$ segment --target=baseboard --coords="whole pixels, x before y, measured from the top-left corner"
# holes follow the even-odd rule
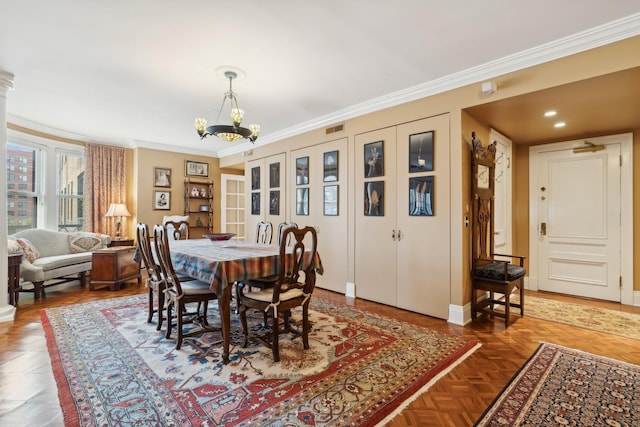
[[[633,294],[633,298],[632,305],[638,307],[640,307],[640,291],[634,291]]]
[[[465,326],[467,324],[471,322],[471,306],[469,302],[463,306],[450,304],[449,307],[449,312],[447,322],[461,326]]]

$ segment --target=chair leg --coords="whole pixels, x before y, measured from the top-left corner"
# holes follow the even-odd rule
[[[505,328],[509,327],[510,309],[510,304],[511,290],[508,286],[505,293],[505,309],[504,307],[505,313]]]
[[[165,297],[164,293],[162,289],[161,288],[158,292],[158,307],[157,311],[158,315],[158,319],[157,323],[156,330],[161,330],[163,322],[164,322],[164,313]],[[168,317],[168,326],[170,329],[171,325],[171,317]]]
[[[272,321],[272,331],[273,335],[271,345],[272,343],[272,348],[273,358],[274,362],[279,362],[280,359],[279,354],[279,316],[277,312],[273,314]]]
[[[172,311],[174,303],[170,302],[167,306],[166,308],[167,314],[167,330],[165,336],[166,340],[171,338],[171,333],[173,325],[172,324]],[[182,316],[178,316],[179,318]]]
[[[475,322],[477,321],[477,305],[478,301],[477,292],[474,288],[472,291],[471,312],[472,321]]]
[[[182,342],[183,336],[183,318],[182,314],[185,309],[184,305],[180,302],[178,305],[177,311],[177,333],[176,350],[180,350]]]
[[[520,305],[521,317],[524,317],[524,285],[522,282],[519,284],[520,298]]]
[[[154,290],[149,285],[148,290],[148,314],[147,323],[151,323],[152,321],[154,310]]]
[[[245,348],[248,344],[248,328],[246,316],[246,306],[242,304],[240,304],[240,299],[238,302],[238,308],[242,326],[243,330],[244,337],[243,348]]]
[[[308,302],[304,304],[303,308],[302,323],[303,321],[302,328],[303,349],[307,350],[310,348],[308,339],[309,331],[310,325],[309,327],[308,308]]]

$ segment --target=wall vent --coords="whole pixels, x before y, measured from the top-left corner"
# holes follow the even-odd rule
[[[337,132],[343,131],[344,129],[344,124],[340,124],[325,129],[327,135]]]

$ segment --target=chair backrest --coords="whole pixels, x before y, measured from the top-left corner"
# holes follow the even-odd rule
[[[473,218],[472,241],[472,256],[474,260],[479,259],[492,259],[494,248],[494,202],[495,180],[495,158],[497,143],[495,142],[486,147],[476,138],[474,131],[472,145],[472,188]]]
[[[277,234],[277,245],[280,245],[282,241],[283,235],[284,230],[291,227],[296,228],[298,228],[298,225],[294,222],[282,222],[278,225]],[[287,244],[288,245],[290,244],[290,240]],[[289,237],[291,236],[290,234]]]
[[[271,244],[272,240],[273,231],[273,227],[271,222],[266,222],[262,221],[257,224],[256,233],[256,243],[267,244]]]
[[[154,242],[156,254],[162,275],[165,279],[166,286],[165,291],[169,297],[180,298],[183,294],[179,278],[177,276],[173,267],[170,255],[168,233],[166,225],[154,225]]]
[[[155,259],[151,245],[151,241],[148,224],[138,223],[137,228],[137,232],[138,251],[142,261],[147,271],[148,280],[157,283],[161,283],[163,280],[160,269]]]
[[[168,227],[169,239],[176,240],[189,239],[189,215],[169,215],[171,216],[164,215],[162,224]]]
[[[283,238],[280,245],[279,260],[279,275],[274,289],[272,302],[277,303],[280,299],[280,294],[292,289],[301,289],[305,296],[310,296],[315,288],[316,276],[316,270],[314,262],[317,255],[317,235],[314,227],[308,226],[301,229],[292,227],[286,228],[283,232]],[[287,240],[291,240],[291,244],[287,245]],[[305,240],[309,243],[305,246]]]

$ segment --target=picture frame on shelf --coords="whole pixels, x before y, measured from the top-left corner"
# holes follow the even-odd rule
[[[434,130],[420,133],[409,135],[409,163],[408,168],[410,173],[426,172],[434,170]]]
[[[339,177],[338,173],[339,159],[339,152],[337,150],[329,152],[325,152],[323,156],[323,182],[331,182],[338,181]]]
[[[210,209],[208,204],[203,204],[199,205],[199,212],[209,212]]]
[[[323,214],[326,216],[339,216],[339,185],[325,185],[323,193]]]
[[[171,202],[171,192],[164,190],[154,190],[153,201],[153,210],[170,210]]]
[[[154,187],[162,187],[171,188],[171,169],[162,167],[154,167]]]
[[[185,160],[185,176],[202,177],[209,177],[209,163],[189,160]]]

